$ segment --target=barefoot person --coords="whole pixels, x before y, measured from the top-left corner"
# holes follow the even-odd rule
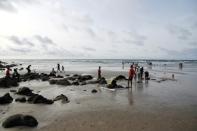
[[[98,79],[101,79],[101,66],[99,66],[98,73]]]
[[[129,87],[129,82],[131,82],[131,89],[132,87],[132,82],[134,75],[135,77],[135,72],[133,68],[133,64],[132,66],[131,64],[129,72],[128,85],[128,89]]]

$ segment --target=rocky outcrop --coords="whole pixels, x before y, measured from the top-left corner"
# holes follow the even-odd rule
[[[107,82],[105,78],[103,77],[99,79],[99,84],[107,84]]]
[[[28,115],[17,114],[12,116],[11,116],[6,119],[2,124],[3,127],[6,128],[10,128],[18,126],[23,126],[32,127],[36,127],[38,125],[38,121],[32,116]]]
[[[95,89],[94,89],[90,92],[95,93],[99,92]]]
[[[9,93],[6,93],[4,96],[0,97],[0,104],[8,104],[12,102],[13,100],[13,99],[10,95]]]
[[[16,98],[15,101],[15,102],[19,102],[24,103],[26,102],[26,98],[24,97],[18,97],[20,98]]]
[[[17,79],[10,78],[8,77],[3,77],[5,78],[0,78],[0,88],[4,88],[15,87],[19,85]]]
[[[23,75],[21,75],[21,79],[22,81],[33,80],[37,80],[41,78],[42,77],[38,74],[40,73],[27,73]]]
[[[121,75],[118,76],[113,79],[114,80],[116,81],[121,80],[127,80],[127,78],[125,76]]]
[[[68,79],[62,78],[64,79],[60,78],[53,78],[49,80],[49,83],[52,84],[62,85],[67,86],[72,84],[67,80]]]
[[[27,87],[21,87],[23,88],[19,88],[16,94],[20,95],[31,96],[35,93],[32,93],[32,90]]]
[[[63,100],[62,101],[62,103],[68,103],[69,101],[68,97],[62,94],[53,99],[53,101]]]
[[[53,101],[44,97],[43,96],[38,94],[36,94],[32,95],[32,96],[28,98],[28,102],[32,104],[53,104]]]

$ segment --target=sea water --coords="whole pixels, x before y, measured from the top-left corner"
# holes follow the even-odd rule
[[[25,68],[29,65],[32,65],[31,68],[33,72],[50,72],[53,67],[56,71],[57,69],[57,65],[59,62],[60,66],[64,66],[64,70],[67,71],[84,71],[82,72],[91,71],[95,71],[98,69],[98,65],[102,67],[102,70],[119,71],[128,71],[130,65],[134,63],[138,63],[139,66],[143,66],[145,70],[148,70],[154,72],[164,72],[179,73],[177,74],[182,73],[182,74],[186,73],[193,74],[197,73],[197,61],[193,60],[140,60],[135,60],[109,59],[8,59],[4,60],[1,60],[8,63],[9,64],[17,64],[18,66],[12,68],[24,68],[24,70],[19,72],[23,73],[27,72]],[[5,75],[5,71],[3,70],[1,71],[0,72],[0,77],[4,76]],[[183,63],[183,68],[179,69],[179,63]],[[147,61],[149,62],[151,61],[152,62],[152,66],[147,65]]]

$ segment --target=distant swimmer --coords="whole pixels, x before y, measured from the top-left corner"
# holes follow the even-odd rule
[[[29,66],[25,69],[27,69],[27,73],[31,73],[31,68],[30,70],[31,65],[27,65]]]
[[[130,68],[129,72],[128,85],[128,89],[129,87],[129,83],[131,83],[131,89],[132,87],[132,82],[133,78],[135,75],[136,74],[134,68],[133,70],[133,65],[131,65]]]
[[[98,73],[98,79],[101,79],[101,66],[99,66]]]

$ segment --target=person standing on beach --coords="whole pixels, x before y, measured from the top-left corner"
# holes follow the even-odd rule
[[[128,88],[129,88],[129,84],[131,81],[131,89],[132,87],[132,82],[134,75],[135,77],[135,72],[133,68],[133,64],[132,66],[131,64],[129,72],[128,84]]]
[[[141,67],[140,70],[140,75],[142,81],[144,71],[143,67]]]
[[[101,66],[99,66],[98,73],[98,80],[102,79],[101,78]]]
[[[14,69],[14,74],[13,72],[12,78],[16,79],[14,78],[16,78],[19,83],[20,79],[20,75],[17,70],[17,69],[18,68]]]
[[[28,65],[27,69],[26,67],[28,75],[30,72],[31,74],[31,68],[30,70],[31,65]]]
[[[64,66],[62,64],[62,70],[64,73]]]
[[[58,62],[57,67],[57,71],[60,71],[60,64]]]
[[[10,67],[7,67],[6,70],[6,78],[10,78]]]

